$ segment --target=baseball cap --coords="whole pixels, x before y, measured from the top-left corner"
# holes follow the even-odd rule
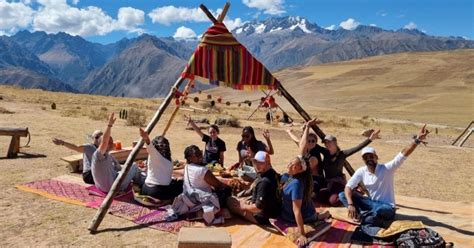
[[[374,148],[372,147],[366,147],[362,149],[361,154],[362,156],[369,153],[376,154],[376,152]]]
[[[265,162],[267,156],[267,152],[263,151],[260,151],[256,153],[254,157],[255,160],[259,162]]]
[[[337,141],[337,138],[335,136],[331,135],[326,135],[324,139],[324,141]]]

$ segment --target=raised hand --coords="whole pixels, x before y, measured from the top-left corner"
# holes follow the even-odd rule
[[[426,124],[424,124],[419,133],[417,137],[418,139],[422,141],[426,139],[427,135],[431,132],[427,129],[426,128]]]
[[[115,121],[116,121],[116,119],[114,115],[114,112],[112,112],[109,117],[108,122],[108,126],[111,127],[113,126]]]
[[[65,142],[61,140],[56,138],[53,138],[52,142],[56,145],[63,145],[64,143]]]
[[[369,139],[372,141],[376,139],[381,139],[380,132],[382,130],[378,129],[374,131],[370,134]]]
[[[307,126],[315,126],[320,124],[324,122],[323,121],[316,118],[315,118],[311,120],[306,123]]]
[[[265,139],[268,140],[270,139],[270,133],[268,129],[265,129],[262,134]]]
[[[150,140],[149,136],[147,132],[142,129],[144,128],[139,128],[140,135],[146,144],[148,145],[150,144]]]

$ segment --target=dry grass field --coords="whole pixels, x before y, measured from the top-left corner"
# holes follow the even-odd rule
[[[313,116],[317,116],[326,121],[321,127],[325,132],[337,135],[341,148],[348,148],[365,139],[359,134],[366,128],[382,128],[382,139],[372,144],[378,151],[381,161],[388,161],[410,141],[410,137],[418,131],[419,125],[411,122],[424,122],[437,124],[438,134],[434,132],[436,126],[429,126],[433,131],[427,147],[420,146],[397,173],[395,178],[396,194],[452,202],[474,202],[473,159],[473,141],[468,142],[465,148],[454,147],[449,145],[460,132],[459,128],[473,119],[474,51],[465,50],[452,52],[405,54],[378,57],[329,65],[290,69],[277,73],[287,88]],[[175,235],[137,226],[130,222],[107,215],[101,226],[106,231],[96,235],[89,235],[87,227],[96,210],[61,203],[16,190],[14,185],[36,180],[52,178],[69,173],[67,166],[59,158],[75,153],[51,143],[51,137],[58,137],[76,143],[84,143],[86,135],[96,129],[104,129],[106,115],[112,111],[117,113],[122,109],[136,109],[150,120],[161,100],[121,98],[29,90],[0,86],[0,127],[28,127],[31,133],[30,147],[21,149],[33,158],[5,159],[10,137],[0,136],[0,188],[0,218],[2,222],[0,229],[0,246],[34,246],[71,245],[78,246],[92,243],[100,246],[149,245],[172,248],[177,240]],[[250,121],[246,117],[254,110],[254,106],[219,105],[220,113],[191,113],[195,118],[206,117],[212,121],[221,116],[234,116],[240,120],[241,126],[250,125],[255,126],[259,140],[264,127],[270,129],[275,152],[271,162],[278,171],[283,171],[287,162],[297,153],[297,147],[287,137],[284,126],[271,126],[263,123],[265,112],[257,112]],[[195,132],[186,130],[182,114],[191,112],[182,111],[175,120],[167,135],[171,143],[173,158],[182,160],[184,147],[191,144],[203,145]],[[223,127],[220,136],[227,142],[226,165],[237,161],[236,145],[240,137],[241,128]],[[118,120],[112,131],[113,137],[127,146],[139,137],[137,126],[130,126],[123,120]],[[263,94],[236,93],[221,89],[213,89],[208,92],[214,96],[222,95],[225,100],[257,99]],[[174,106],[170,107],[151,135],[160,134]],[[363,164],[357,153],[348,160],[356,169]],[[283,100],[277,99],[293,118],[301,120]],[[58,106],[55,110],[50,108],[53,102]],[[203,99],[207,92],[197,96]],[[191,105],[202,107],[199,103]]]

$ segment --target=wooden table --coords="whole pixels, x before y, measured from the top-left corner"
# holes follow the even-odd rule
[[[25,137],[29,134],[28,129],[29,128],[16,128],[0,127],[0,135],[5,136],[10,136],[12,137],[7,154],[7,158],[16,158],[18,155],[20,148],[20,137]]]
[[[66,162],[69,163],[71,171],[72,172],[77,172],[82,171],[83,161],[83,154],[77,154],[69,156],[65,157],[63,157],[60,159]],[[128,157],[133,148],[134,147],[124,147],[123,149],[110,151],[110,155],[112,155],[115,159],[121,163],[124,163]],[[135,159],[136,160],[144,160],[148,158],[148,154],[146,148],[142,147],[140,151],[137,155]]]

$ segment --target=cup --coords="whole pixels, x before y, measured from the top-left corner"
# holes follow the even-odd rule
[[[115,149],[118,150],[122,150],[122,145],[121,141],[117,140],[115,143]]]

